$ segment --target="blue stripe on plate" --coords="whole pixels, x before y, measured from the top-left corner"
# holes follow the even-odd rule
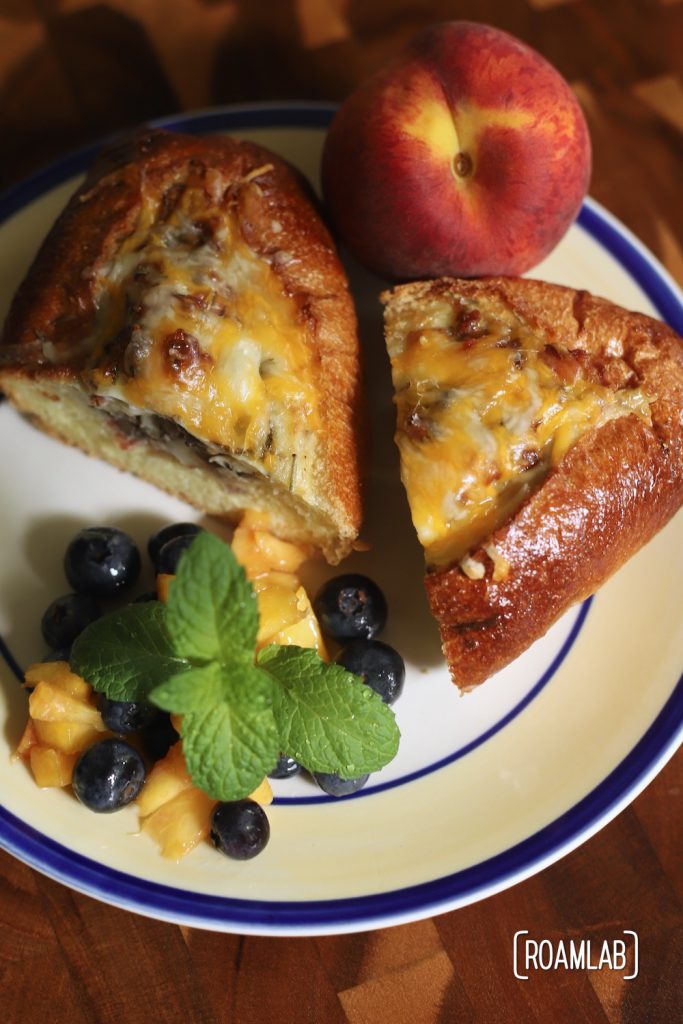
[[[304,104],[292,104],[279,109],[265,104],[247,104],[238,107],[220,108],[188,114],[171,115],[150,121],[148,126],[196,134],[214,131],[235,131],[257,128],[326,128],[336,109],[334,104],[321,103],[316,105]],[[125,136],[126,132],[119,132],[90,143],[40,169],[20,182],[0,193],[0,223],[48,190],[85,171],[102,148]]]
[[[678,747],[683,729],[683,675],[659,715],[623,761],[590,793],[549,825],[508,850],[465,870],[401,890],[342,900],[261,902],[208,896],[155,884],[109,868],[72,851],[34,829],[0,807],[0,843],[31,866],[90,895],[140,913],[197,926],[269,934],[318,933],[378,927],[450,909],[505,888],[555,860],[593,834],[633,798]],[[638,241],[593,200],[586,199],[577,222],[631,274],[659,312],[679,333],[683,333],[683,297],[665,271]],[[163,118],[153,123],[161,127],[194,132],[261,127],[325,127],[335,108],[305,104],[280,107],[257,105]],[[0,223],[40,194],[83,171],[102,144],[98,141],[55,163],[0,196]],[[0,653],[17,675],[21,671],[4,643],[0,642]],[[541,679],[528,695],[527,704],[545,683]]]
[[[578,224],[606,249],[637,282],[653,304],[662,318],[678,333],[683,335],[683,298],[681,291],[665,270],[634,235],[596,202],[588,198],[583,205],[578,218]]]
[[[17,662],[8,646],[1,635],[0,637],[0,657],[2,657],[18,680],[19,682],[23,682],[24,678],[24,672],[18,662]]]
[[[341,799],[360,799],[416,781],[446,767],[488,741],[519,715],[535,698],[550,681],[566,658],[577,639],[587,617],[593,598],[589,598],[580,606],[578,613],[569,633],[546,669],[521,700],[500,719],[479,735],[450,754],[417,770],[386,782],[379,782],[362,790],[350,797]],[[310,796],[288,797],[276,797],[273,802],[279,805],[303,805],[329,803],[337,803],[339,799],[323,794]],[[24,673],[4,639],[0,635],[0,653],[19,681],[23,681]],[[0,843],[2,838],[0,829]]]
[[[663,709],[626,758],[588,795],[546,827],[502,853],[459,872],[399,890],[340,900],[263,902],[211,896],[176,889],[143,880],[106,867],[65,848],[0,808],[0,829],[7,849],[35,868],[90,895],[132,910],[195,926],[262,933],[297,934],[379,927],[414,917],[446,911],[502,889],[557,859],[610,820],[646,783],[676,748],[683,711],[683,675]]]
[[[481,734],[449,755],[420,769],[390,781],[376,784],[360,791],[352,796],[340,799],[359,799],[418,780],[455,762],[493,737],[521,713],[535,698],[553,677],[571,650],[585,622],[593,598],[589,598],[580,607],[575,621],[563,644],[545,671],[522,699],[505,715]],[[273,802],[279,805],[298,805],[337,802],[339,798],[318,795],[309,797],[277,797]]]

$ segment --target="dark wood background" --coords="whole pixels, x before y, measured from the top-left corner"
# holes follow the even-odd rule
[[[459,1022],[576,1022],[630,1024],[681,1020],[683,1000],[683,871],[681,814],[683,762],[680,752],[630,808],[580,849],[532,879],[482,903],[420,923],[352,936],[311,939],[272,939],[219,935],[150,921],[79,896],[0,852],[0,1017],[6,1024],[124,1022],[271,1024],[429,1024]],[[683,285],[683,1],[671,0],[277,0],[0,0],[0,188],[80,144],[154,116],[220,103],[290,99],[337,100],[401,46],[415,30],[438,19],[468,18],[504,27],[541,50],[571,82],[586,112],[595,146],[592,194],[636,232]],[[610,971],[539,974],[524,983],[513,978],[512,935],[520,928],[555,939],[611,939],[628,927],[640,934],[640,977],[628,983]]]

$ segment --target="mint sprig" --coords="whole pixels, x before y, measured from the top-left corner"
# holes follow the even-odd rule
[[[253,791],[275,764],[280,753],[288,754],[311,771],[335,772],[345,779],[378,770],[390,761],[398,750],[399,732],[392,710],[362,681],[338,665],[326,663],[312,649],[271,645],[254,657],[259,623],[256,594],[229,546],[208,532],[200,533],[181,557],[166,605],[156,602],[133,605],[101,618],[86,628],[73,646],[70,662],[73,670],[114,701],[148,701],[169,712],[183,715],[181,730],[186,763],[193,782],[216,800],[238,800]]]

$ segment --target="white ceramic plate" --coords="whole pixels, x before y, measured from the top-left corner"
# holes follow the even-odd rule
[[[25,700],[14,671],[44,655],[38,619],[51,599],[69,589],[60,570],[64,547],[77,528],[102,522],[127,528],[141,544],[160,525],[193,515],[184,505],[36,432],[6,404],[0,405],[0,682],[0,788],[0,844],[37,869],[94,897],[150,916],[212,929],[265,934],[312,934],[368,929],[432,915],[483,898],[532,874],[583,842],[636,796],[680,743],[683,717],[683,519],[679,516],[591,601],[571,612],[521,658],[476,692],[461,699],[448,678],[423,590],[421,555],[410,524],[392,442],[393,414],[377,296],[383,282],[350,267],[367,357],[375,456],[366,530],[373,551],[348,562],[373,576],[387,592],[391,616],[385,639],[400,648],[409,666],[405,692],[395,708],[403,736],[398,758],[354,798],[334,801],[300,778],[277,783],[269,846],[250,863],[230,862],[206,844],[178,864],[163,861],[151,841],[139,834],[133,808],[111,816],[92,815],[65,792],[37,789],[23,765],[9,760],[24,725]],[[586,202],[578,222],[535,275],[604,295],[631,308],[662,316],[683,331],[683,299],[677,287],[641,244],[595,203]],[[0,316],[38,245],[93,151],[89,148],[32,178],[0,200]],[[188,131],[227,131],[262,142],[299,165],[314,182],[330,107],[291,106],[220,110],[176,119],[171,126]]]

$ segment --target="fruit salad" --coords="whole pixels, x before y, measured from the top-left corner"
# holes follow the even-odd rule
[[[265,808],[274,800],[270,780],[285,781],[307,769],[312,781],[334,798],[352,795],[365,785],[371,773],[393,756],[391,751],[349,777],[338,774],[325,751],[304,749],[299,760],[296,735],[287,739],[292,749],[264,756],[265,769],[241,787],[231,779],[227,800],[215,773],[203,775],[205,764],[197,760],[196,695],[174,708],[164,706],[164,686],[149,690],[148,699],[118,699],[117,682],[102,686],[98,672],[110,646],[107,622],[123,623],[125,641],[141,626],[157,623],[163,615],[193,614],[182,603],[192,591],[191,560],[208,541],[194,542],[206,532],[193,523],[175,523],[151,536],[146,549],[155,572],[156,590],[131,597],[143,560],[131,537],[109,526],[82,529],[66,548],[64,568],[73,591],[53,601],[42,618],[41,631],[52,653],[25,671],[25,686],[29,693],[27,723],[16,752],[41,787],[70,788],[78,800],[92,812],[109,813],[132,804],[136,807],[141,831],[156,842],[162,855],[178,861],[209,836],[218,850],[234,859],[248,859],[263,851],[271,834]],[[312,602],[299,579],[299,569],[312,552],[274,536],[261,516],[248,512],[235,530],[226,570],[248,611],[249,598],[255,601],[252,627],[244,618],[244,631],[253,630],[252,662],[291,684],[287,674],[301,675],[303,665],[318,679],[323,698],[328,685],[356,700],[347,717],[354,723],[367,704],[373,721],[379,716],[390,746],[399,736],[389,708],[401,693],[406,669],[398,652],[376,638],[387,621],[387,605],[380,587],[365,576],[350,573],[327,581]],[[205,685],[206,659],[196,663],[176,651],[165,652],[157,645],[159,660],[173,662],[170,683]],[[103,618],[103,605],[124,594],[131,603]],[[78,673],[77,667],[88,664],[89,651],[102,649],[95,671]],[[224,671],[232,654],[215,654],[214,676]],[[227,558],[222,543],[211,537],[211,554]],[[278,670],[278,651],[289,647],[290,661]],[[204,562],[208,590],[211,584],[214,561]],[[117,649],[117,660],[125,665],[125,642],[123,652]],[[315,732],[315,722],[308,721],[304,731]],[[154,676],[156,662],[145,662]],[[334,664],[329,657],[333,646],[337,651]]]

